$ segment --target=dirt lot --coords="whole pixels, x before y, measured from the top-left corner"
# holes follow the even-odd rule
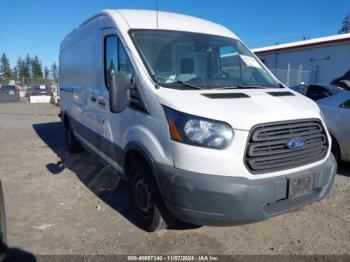
[[[330,195],[322,201],[292,213],[279,216],[259,223],[243,226],[220,228],[214,227],[188,228],[180,227],[176,230],[166,230],[156,233],[145,233],[133,224],[133,217],[127,195],[125,183],[121,183],[87,153],[76,155],[68,154],[65,146],[63,129],[57,116],[59,108],[52,105],[33,105],[24,103],[0,104],[0,176],[3,183],[7,211],[8,245],[25,250],[34,254],[189,254],[350,254],[350,165],[346,165],[336,177],[335,185]]]

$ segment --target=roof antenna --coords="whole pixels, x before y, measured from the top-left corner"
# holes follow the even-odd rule
[[[154,0],[156,1],[156,37],[157,39],[159,27],[158,20],[158,15],[159,11],[158,4],[158,0]],[[160,88],[158,78],[155,74],[156,85],[155,88],[158,89]]]

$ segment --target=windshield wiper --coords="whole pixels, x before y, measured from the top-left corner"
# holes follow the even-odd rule
[[[171,81],[170,84],[175,83],[177,83],[190,88],[199,90],[203,88],[201,88],[199,87],[188,83],[186,82],[175,79],[167,78],[166,77],[154,76],[156,80],[160,79],[167,80]],[[158,84],[160,84],[159,82]]]
[[[171,83],[178,83],[183,85],[187,87],[189,87],[193,89],[199,89],[197,90],[203,89],[199,87],[194,85],[190,84],[189,83],[178,80],[176,80],[173,82]]]

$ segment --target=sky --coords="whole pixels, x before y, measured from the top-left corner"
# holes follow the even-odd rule
[[[304,36],[307,39],[337,34],[345,15],[350,12],[350,0],[226,0],[158,0],[159,10],[175,12],[203,18],[226,26],[241,38],[250,48],[253,48],[301,40]],[[95,13],[103,9],[155,9],[156,0],[0,0],[0,55],[4,52],[9,56],[12,67],[19,56],[23,57],[27,54],[38,55],[44,65],[50,66],[54,61],[58,63],[59,44],[67,34],[84,20]]]

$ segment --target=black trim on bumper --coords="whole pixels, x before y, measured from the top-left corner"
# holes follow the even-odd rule
[[[299,172],[280,177],[264,179],[252,180],[241,177],[232,177],[209,175],[191,172],[160,164],[157,165],[157,170],[165,200],[166,205],[173,214],[184,221],[194,224],[201,225],[236,225],[250,223],[260,221],[279,214],[291,211],[321,199],[329,193],[333,183],[337,168],[333,154],[325,162],[316,167]],[[287,199],[287,195],[288,179],[305,174],[314,174],[313,193],[291,200]]]

